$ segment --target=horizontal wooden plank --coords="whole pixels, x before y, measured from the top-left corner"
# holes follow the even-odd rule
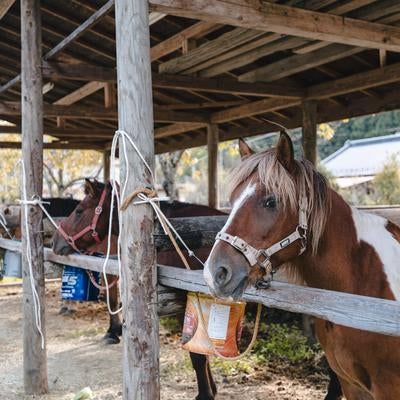
[[[385,66],[346,77],[312,86],[307,91],[306,98],[313,99],[321,99],[341,95],[355,91],[376,87],[400,81],[400,63],[396,63],[394,64]]]
[[[114,8],[114,0],[110,0],[106,3],[94,13],[86,20],[74,30],[71,34],[66,37],[59,43],[44,55],[43,59],[48,60],[64,50],[64,49],[88,30],[98,22]]]
[[[200,78],[192,76],[188,76],[152,73],[152,83],[154,88],[203,91],[213,93],[224,93],[262,97],[275,97],[298,98],[304,95],[305,91],[301,87],[293,85],[279,85],[271,83],[251,84],[244,82],[240,82],[231,78]],[[116,72],[114,68],[108,68],[93,66],[85,64],[71,64],[44,62],[42,68],[43,76],[51,80],[64,79],[87,81],[91,81],[116,82]]]
[[[44,104],[43,109],[43,113],[45,117],[58,117],[84,119],[117,119],[117,110],[114,108],[81,106],[77,105],[69,105],[69,106],[50,104]],[[157,122],[170,122],[207,123],[209,120],[206,115],[170,110],[159,110],[155,109],[154,114],[154,120]],[[21,115],[21,106],[19,102],[0,102],[0,114],[5,115]]]
[[[362,296],[307,287],[274,281],[269,289],[256,289],[252,287],[247,288],[243,296],[243,300],[262,304],[266,306],[309,315],[330,321],[336,324],[393,336],[400,336],[400,302]],[[163,285],[184,290],[210,294],[209,290],[204,280],[202,271],[183,270],[166,266],[158,266],[158,281]]]
[[[182,47],[184,41],[199,35],[205,35],[221,26],[216,24],[200,21],[185,29],[173,36],[161,42],[154,46],[150,49],[150,53],[151,61],[154,61],[160,58],[173,52]]]
[[[315,40],[320,40],[362,47],[381,48],[391,51],[400,52],[400,29],[396,27],[375,23],[319,12],[266,2],[251,2],[244,0],[237,0],[233,2],[228,0],[216,0],[206,3],[202,0],[150,0],[150,7],[154,10],[180,16],[252,29],[303,37]]]

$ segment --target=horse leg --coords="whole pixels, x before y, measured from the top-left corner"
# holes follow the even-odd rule
[[[189,352],[192,364],[196,374],[198,387],[198,394],[195,400],[214,400],[216,392],[216,387],[211,375],[208,358],[207,356],[195,353]]]
[[[341,386],[346,400],[374,400],[374,397],[365,390],[343,379],[340,379]]]
[[[330,379],[328,387],[328,392],[324,400],[338,400],[342,399],[343,392],[342,391],[341,385],[338,377],[335,372],[331,369],[329,365],[328,366],[328,372]]]
[[[110,319],[109,326],[108,330],[103,338],[106,344],[118,344],[120,341],[119,336],[123,335],[122,334],[122,325],[118,314],[109,314]],[[117,309],[119,305],[118,302],[118,287],[119,286],[115,285],[109,289],[109,302],[111,310]],[[115,278],[113,275],[107,275],[107,281],[110,282]]]

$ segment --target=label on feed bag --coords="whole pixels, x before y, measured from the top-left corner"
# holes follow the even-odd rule
[[[211,304],[209,316],[208,327],[208,334],[211,339],[224,340],[226,339],[228,328],[230,311],[231,307],[227,305],[217,304],[213,303],[215,304]]]
[[[188,293],[182,337],[183,349],[200,354],[211,355],[215,354],[214,349],[219,353],[230,358],[239,354],[238,343],[240,339],[242,330],[245,307],[246,302],[231,302],[218,299],[202,294]],[[201,320],[204,319],[204,327]]]

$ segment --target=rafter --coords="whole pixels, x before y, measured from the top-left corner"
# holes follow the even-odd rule
[[[351,45],[360,47],[381,48],[391,51],[400,52],[400,29],[396,27],[318,12],[287,6],[263,2],[256,2],[244,0],[236,0],[234,3],[226,0],[216,0],[206,3],[202,0],[150,0],[150,5],[153,10],[190,18],[205,20],[209,22],[221,23],[245,28],[279,33],[312,39]]]

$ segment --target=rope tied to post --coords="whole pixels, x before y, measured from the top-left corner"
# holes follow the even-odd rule
[[[133,200],[136,197],[140,194],[144,195],[148,198],[154,199],[156,198],[158,194],[156,190],[150,188],[142,187],[135,190],[126,197],[123,202],[119,209],[123,211],[126,210],[129,205]]]

